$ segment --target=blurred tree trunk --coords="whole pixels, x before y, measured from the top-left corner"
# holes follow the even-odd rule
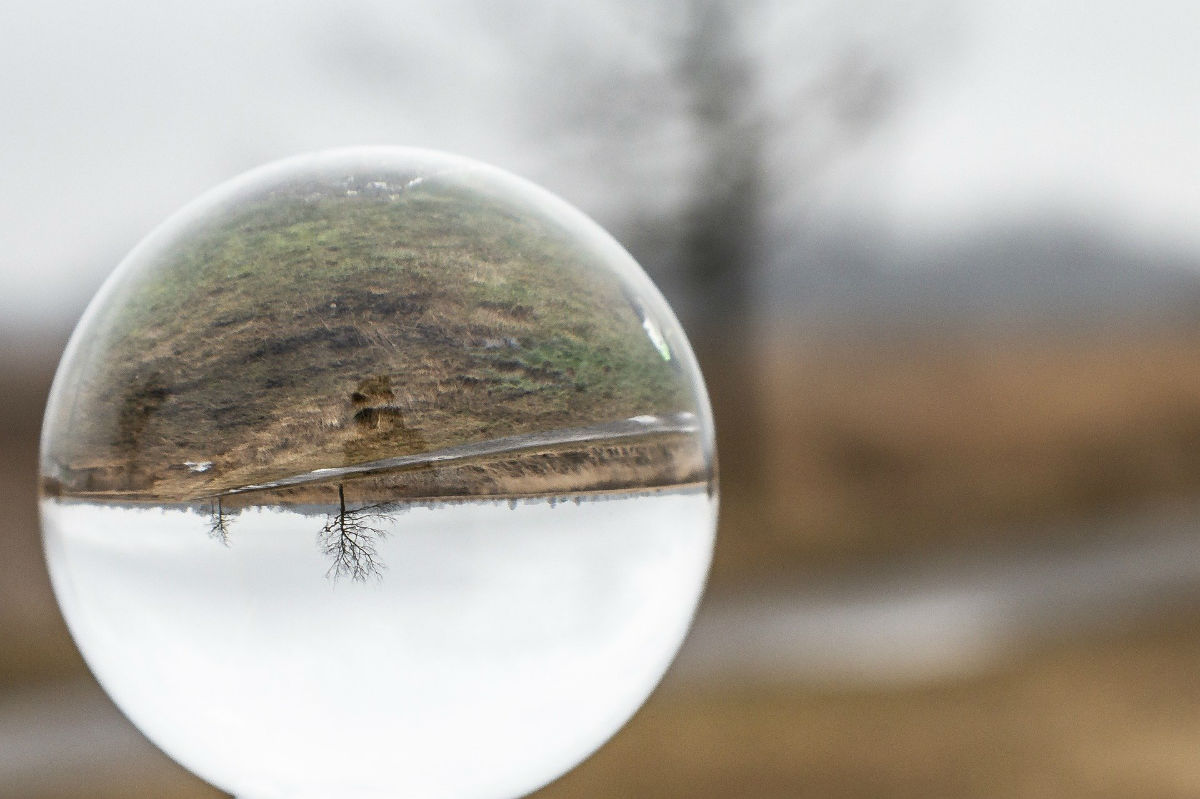
[[[761,230],[764,178],[764,122],[756,109],[755,70],[741,31],[735,5],[727,0],[692,0],[679,58],[680,80],[689,102],[700,150],[691,199],[682,216],[680,251],[683,268],[699,297],[702,312],[690,331],[713,398],[723,479],[747,487],[758,480],[762,415],[756,370],[754,290],[762,259]]]

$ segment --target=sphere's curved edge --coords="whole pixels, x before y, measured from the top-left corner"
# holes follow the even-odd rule
[[[52,576],[53,585],[73,637],[97,679],[130,720],[175,759],[203,778],[221,785],[226,790],[236,789],[244,799],[261,799],[281,795],[273,789],[248,788],[246,782],[229,776],[240,775],[237,765],[215,770],[205,765],[205,758],[213,756],[214,747],[227,746],[228,742],[202,741],[204,756],[193,755],[191,747],[198,743],[191,730],[169,747],[157,742],[164,731],[178,724],[179,719],[200,719],[206,710],[189,695],[188,685],[258,686],[267,695],[277,690],[272,680],[291,666],[285,659],[279,659],[274,673],[261,664],[281,655],[259,641],[263,628],[273,631],[306,628],[317,633],[305,639],[326,642],[348,634],[358,618],[362,630],[378,631],[395,628],[419,640],[427,632],[422,620],[408,620],[408,627],[397,626],[395,614],[403,614],[442,594],[421,593],[424,575],[411,570],[425,557],[437,566],[447,577],[444,584],[462,587],[465,594],[455,600],[457,610],[438,617],[454,622],[456,613],[494,615],[491,623],[444,637],[439,629],[424,654],[431,663],[448,654],[437,649],[439,645],[446,647],[452,665],[460,660],[478,665],[488,659],[463,655],[477,652],[479,636],[497,635],[500,642],[493,653],[501,662],[506,658],[528,658],[532,663],[521,667],[530,674],[543,670],[552,684],[556,678],[561,685],[526,684],[527,673],[518,683],[535,704],[584,675],[595,678],[594,666],[608,658],[612,662],[590,697],[577,697],[581,709],[573,744],[561,744],[545,731],[557,729],[560,719],[544,707],[539,710],[546,714],[540,721],[521,722],[541,730],[542,738],[529,738],[555,752],[557,766],[549,769],[545,760],[536,768],[528,763],[525,777],[514,776],[517,772],[506,770],[504,784],[521,784],[521,791],[532,791],[559,778],[607,743],[635,713],[660,683],[673,662],[701,603],[711,566],[719,505],[713,423],[709,397],[687,336],[658,289],[629,253],[609,233],[573,205],[528,180],[470,158],[423,148],[393,146],[358,146],[310,152],[272,161],[213,187],[168,217],[132,249],[105,281],[74,330],[55,374],[41,432],[39,502],[39,515],[43,531],[43,550]],[[457,203],[461,187],[478,188],[472,181],[478,177],[484,189],[500,191],[526,200],[531,208],[546,212],[566,233],[578,238],[587,254],[595,254],[607,278],[614,286],[618,277],[621,291],[613,289],[609,293],[565,290],[562,287],[576,285],[562,282],[543,283],[540,277],[548,263],[552,270],[562,263],[575,263],[561,256],[561,250],[550,250],[551,257],[538,261],[527,244],[521,251],[525,271],[505,273],[516,284],[520,279],[533,286],[550,286],[557,293],[545,290],[545,297],[583,297],[573,308],[573,323],[582,316],[588,319],[593,307],[623,331],[638,334],[624,338],[601,339],[602,341],[617,341],[608,351],[644,353],[650,364],[644,369],[662,371],[672,387],[686,386],[684,393],[629,393],[648,407],[626,411],[630,416],[613,421],[591,419],[593,427],[563,428],[578,437],[579,430],[604,432],[603,444],[611,444],[613,424],[645,427],[658,418],[654,413],[679,412],[681,408],[656,408],[659,405],[686,405],[687,396],[694,403],[694,425],[670,432],[681,440],[692,437],[680,446],[699,466],[688,475],[708,475],[707,484],[699,477],[686,484],[695,489],[690,498],[696,501],[688,515],[663,511],[648,516],[644,507],[635,511],[631,505],[623,522],[617,519],[615,503],[610,509],[599,506],[583,509],[596,512],[586,520],[564,527],[563,513],[556,518],[544,516],[541,508],[504,516],[503,512],[488,516],[486,524],[474,520],[472,502],[464,501],[445,516],[466,519],[459,528],[442,519],[437,523],[443,525],[429,533],[411,524],[413,517],[390,519],[380,529],[365,528],[379,536],[379,553],[391,555],[391,567],[398,571],[408,570],[411,587],[402,577],[391,576],[385,588],[399,598],[385,608],[372,606],[371,595],[355,593],[364,587],[342,588],[336,593],[327,579],[333,570],[324,560],[338,545],[329,545],[331,530],[336,539],[338,504],[330,504],[322,512],[330,517],[318,538],[319,546],[313,546],[315,527],[296,509],[303,503],[312,503],[317,491],[308,484],[328,481],[325,493],[340,500],[340,517],[344,529],[351,481],[364,466],[393,466],[411,455],[391,455],[383,460],[351,455],[347,449],[327,449],[318,452],[321,457],[333,451],[338,458],[345,457],[352,465],[342,467],[329,466],[327,462],[315,464],[320,468],[297,473],[306,480],[285,477],[268,486],[273,490],[293,491],[288,501],[262,500],[261,504],[236,507],[235,514],[245,511],[238,534],[246,534],[232,547],[226,530],[223,537],[215,536],[204,513],[196,509],[197,498],[214,501],[218,523],[222,525],[219,501],[263,487],[230,468],[229,484],[244,488],[217,487],[217,493],[174,493],[158,490],[167,481],[156,477],[146,483],[151,488],[122,506],[122,499],[133,499],[139,483],[111,484],[92,482],[93,472],[74,496],[45,488],[55,482],[47,479],[47,464],[56,459],[71,466],[73,476],[97,468],[90,465],[101,461],[101,447],[111,447],[104,452],[123,469],[142,469],[141,474],[161,474],[146,468],[147,463],[172,469],[170,480],[211,480],[211,475],[202,476],[220,456],[197,462],[192,452],[183,452],[199,440],[212,451],[197,453],[204,456],[235,451],[224,449],[219,435],[195,434],[191,440],[176,441],[176,436],[159,436],[156,440],[169,442],[172,450],[160,444],[140,445],[135,435],[125,451],[123,439],[105,438],[117,427],[110,419],[122,420],[121,413],[132,407],[136,416],[139,398],[127,396],[105,417],[106,402],[77,400],[73,406],[69,382],[81,362],[99,353],[109,355],[111,364],[127,363],[125,371],[110,366],[104,372],[108,381],[95,379],[87,371],[77,384],[87,386],[94,396],[112,397],[111,385],[124,387],[141,384],[128,376],[138,371],[149,373],[157,362],[141,359],[136,348],[156,338],[156,326],[139,327],[133,321],[121,330],[120,347],[103,343],[113,323],[101,319],[113,301],[126,301],[128,307],[144,307],[127,301],[145,294],[121,294],[128,285],[136,285],[177,238],[192,231],[199,220],[210,221],[210,214],[222,224],[230,217],[219,214],[237,199],[253,196],[255,203],[269,197],[264,207],[298,186],[306,193],[310,191],[304,183],[287,183],[294,176],[320,173],[322,180],[345,169],[369,174],[373,170],[390,170],[388,181],[394,173],[407,174],[395,162],[423,173],[417,177],[454,182],[447,193]],[[307,707],[297,709],[276,697],[274,705],[250,691],[243,698],[249,704],[230,703],[248,716],[253,715],[277,726],[309,729],[308,742],[297,738],[296,746],[310,747],[326,728],[352,729],[357,717],[352,712],[325,706],[319,692],[306,687],[304,695],[318,697]],[[418,657],[408,664],[410,678],[404,691],[388,684],[393,665],[413,656],[410,640],[392,641],[382,657],[368,658],[364,653],[376,653],[382,647],[371,640],[344,639],[341,646],[327,647],[333,654],[351,651],[350,659],[388,666],[375,675],[377,686],[384,693],[393,692],[404,701],[393,701],[394,707],[417,707],[424,690],[421,678],[452,683],[452,676],[440,676]],[[535,571],[562,569],[594,581],[596,574],[603,574],[612,591],[592,597],[592,604],[580,602],[574,582],[550,580],[545,595],[533,596],[525,613],[498,613],[493,607],[520,598],[520,588],[528,584],[530,573],[513,553],[525,553],[525,565],[533,564]],[[304,386],[308,396],[344,404],[363,390],[361,386],[379,378],[369,376],[386,371],[374,350],[364,350],[363,361],[369,361],[369,368],[360,365],[336,377],[340,382],[332,388],[324,384],[319,395],[311,381]],[[522,453],[520,465],[532,473],[535,457],[548,457],[544,451],[550,446],[538,438],[538,448],[527,447],[526,434],[512,434],[508,438],[493,432],[489,455]],[[100,433],[90,438],[83,434],[71,441],[84,441],[75,451],[84,454],[76,460],[64,455],[53,458],[48,454],[55,440],[55,425],[59,433],[83,427],[82,423],[73,425],[60,419],[79,420],[90,418]],[[226,605],[252,595],[256,602],[266,603],[256,608],[257,615],[242,620],[246,628],[237,634],[253,633],[256,629],[259,636],[230,637],[222,622],[239,616],[246,608]],[[193,285],[171,282],[176,274],[165,268],[162,272],[172,277],[166,284],[166,294],[179,299],[179,307],[199,308],[196,299],[207,295],[193,291]],[[164,360],[173,357],[193,372],[197,363],[241,363],[237,359],[211,359],[207,362],[187,355],[199,351],[165,346],[154,357]],[[194,316],[172,315],[162,309],[164,306],[146,303],[158,316],[153,318],[153,326],[169,317],[190,320],[177,326],[187,339],[197,332],[211,330],[207,322],[197,325]],[[303,664],[312,674],[325,674],[333,656],[325,651],[315,652],[300,639],[287,645],[310,656],[312,662]],[[471,564],[471,541],[476,548],[476,558],[501,567],[464,580],[458,570],[464,560]],[[544,641],[538,637],[562,621],[560,611],[585,632],[573,631],[580,640],[550,636]],[[628,494],[622,501],[639,501],[635,490],[649,488],[627,474],[621,473],[619,486],[610,490],[615,494]],[[153,409],[157,419],[213,418],[209,410],[220,404],[193,402],[186,407],[200,410],[193,417],[171,416],[169,411]],[[504,681],[514,676],[490,665],[480,665],[484,678],[475,682],[492,680],[504,693],[510,685]],[[260,254],[257,263],[283,263],[289,269],[297,268],[289,257],[278,257],[277,251],[265,246],[252,251]],[[560,538],[570,541],[570,536],[552,536],[560,531],[580,535],[589,523],[595,528],[583,543],[559,550]],[[506,738],[502,721],[522,715],[521,707],[509,708],[503,714],[494,709],[496,729],[501,731],[494,736],[495,741]],[[381,508],[387,503],[365,493],[350,499],[351,512],[357,500],[362,509]],[[438,462],[445,462],[447,470],[455,465],[445,457],[450,454],[461,453],[455,449],[432,449],[432,436],[423,441]],[[175,653],[175,662],[157,650],[156,635],[179,636],[169,650]],[[626,377],[624,362],[615,361],[612,367],[613,383],[642,386]],[[624,442],[615,445],[623,453],[599,456],[617,462],[621,456],[640,462],[640,455]],[[601,406],[577,402],[568,409],[577,416],[596,417],[594,409]],[[573,646],[579,649],[573,656],[576,660],[555,661],[547,652],[557,655],[556,647]],[[128,658],[128,641],[143,641],[139,651],[145,655],[144,662],[131,663]],[[458,252],[471,253],[459,259],[473,268],[480,262],[475,249],[456,244]],[[470,706],[470,699],[450,702],[465,720],[478,709]],[[643,632],[644,616],[656,616],[655,636],[637,639]],[[264,765],[264,772],[290,779],[286,758],[275,763],[274,772]],[[480,536],[479,531],[512,528],[512,539],[500,540],[496,536]],[[663,491],[655,501],[656,507],[673,507],[670,503],[683,501]],[[273,708],[281,715],[271,716],[268,711],[250,714],[245,708],[261,700],[265,709]],[[363,230],[375,231],[377,228],[359,223],[352,235],[337,243],[364,237]],[[478,380],[481,361],[462,361],[470,365],[465,376]],[[281,227],[288,232],[282,237],[294,251],[297,227]],[[311,315],[310,306],[320,311],[325,306],[296,303],[308,321],[319,317]],[[415,742],[426,735],[426,730],[399,729],[398,734],[413,737]],[[229,718],[207,719],[211,729],[228,729]],[[296,711],[309,726],[287,724],[283,719]],[[398,424],[404,430],[403,409],[387,405],[388,413],[401,419]],[[393,216],[383,228],[390,231],[388,241],[398,238]],[[303,462],[293,449],[281,468]],[[331,271],[321,272],[308,285],[325,284]],[[409,240],[442,242],[439,236],[412,235]],[[202,428],[183,424],[167,429],[189,433]],[[599,494],[606,490],[604,479],[587,483]],[[535,336],[513,348],[538,352],[529,341],[537,341]],[[296,414],[297,403],[277,403],[288,410],[289,419]],[[344,423],[358,423],[358,411],[352,407]],[[433,270],[434,278],[423,278],[446,283],[445,271]],[[430,728],[441,723],[436,714],[423,717]],[[484,406],[489,427],[495,425],[491,405]],[[595,381],[589,390],[599,393],[609,384]],[[268,316],[273,335],[279,335],[276,317]],[[597,336],[585,340],[585,347],[595,352]],[[555,463],[580,463],[578,458],[562,456]],[[195,647],[196,636],[207,640],[211,647]],[[556,321],[552,328],[556,333],[567,329],[567,324]],[[530,417],[541,423],[551,417],[531,412]],[[254,392],[268,384],[259,373]],[[508,468],[507,480],[512,478],[515,461],[500,466]],[[668,443],[653,438],[653,445],[666,451]],[[92,328],[104,330],[105,334],[88,339]],[[404,513],[412,512],[419,502],[405,503]],[[477,346],[482,350],[484,345],[469,345],[455,338],[455,347]],[[302,481],[308,492],[301,500],[298,487]],[[517,754],[522,748],[511,741],[506,745]],[[538,354],[540,368],[547,369],[544,354]],[[392,375],[413,373],[398,371],[401,367],[391,366]],[[335,617],[331,609],[337,605],[344,617]],[[270,428],[265,435],[274,438],[279,428]],[[643,648],[628,645],[630,641],[642,640]],[[587,259],[575,259],[590,268],[594,263]],[[609,613],[608,627],[597,622]],[[276,195],[271,187],[290,186]],[[153,596],[165,596],[169,601],[156,603]],[[393,280],[385,290],[399,292]],[[550,492],[549,508],[554,509],[556,499]],[[200,266],[187,274],[206,274]],[[279,273],[266,270],[260,273],[275,278]],[[199,667],[206,662],[213,671],[210,674]],[[138,715],[125,709],[139,704]],[[345,184],[335,183],[338,198]],[[465,500],[486,499],[486,496],[465,496]],[[218,484],[201,482],[187,483],[211,487]],[[621,301],[626,288],[634,296]],[[672,474],[655,465],[656,474]],[[526,652],[528,641],[541,641]],[[348,392],[362,378],[359,391]],[[614,596],[627,592],[616,606]],[[392,319],[411,319],[392,312]],[[188,651],[202,652],[200,656],[185,656]],[[133,354],[123,360],[113,353]],[[221,349],[220,355],[227,356],[233,349]],[[466,229],[473,232],[481,228],[467,224]],[[464,466],[481,471],[475,462]],[[297,517],[283,523],[286,513]],[[296,195],[287,196],[300,208]],[[181,675],[195,671],[190,681]],[[483,795],[477,785],[474,793],[462,795]],[[342,448],[342,439],[329,439]],[[407,207],[404,199],[393,208]],[[213,257],[207,263],[226,263]],[[174,624],[180,629],[162,633]],[[536,485],[543,492],[550,483]],[[457,419],[468,418],[456,409]],[[194,266],[192,261],[171,262]],[[552,385],[553,391],[563,390],[559,384]],[[159,516],[152,518],[147,514],[157,510]],[[427,510],[433,510],[438,503],[429,503]],[[321,713],[332,713],[333,722]],[[466,727],[476,726],[474,721],[465,722]],[[284,744],[270,744],[278,751]],[[460,678],[460,686],[472,681]],[[336,297],[344,309],[343,296]],[[325,210],[324,200],[315,201]],[[115,459],[128,457],[128,464]],[[507,446],[502,453],[497,442]],[[666,486],[677,485],[664,478]],[[337,360],[340,369],[347,361]],[[598,640],[607,634],[611,641]],[[254,748],[246,741],[243,749]],[[466,216],[472,223],[478,216]],[[444,740],[459,741],[451,735]],[[445,404],[437,407],[445,414]],[[345,497],[341,481],[346,481]],[[523,619],[534,620],[531,627]],[[524,526],[515,520],[525,518]],[[240,723],[241,717],[229,711]],[[278,520],[269,514],[277,511]],[[214,592],[213,585],[224,587]],[[149,623],[145,616],[155,616]],[[477,307],[468,304],[454,307]],[[595,329],[608,330],[598,324]],[[535,744],[524,749],[537,749]],[[467,445],[459,445],[465,453]]]
[[[534,785],[518,796],[527,796],[556,783],[574,771],[595,756],[619,735],[660,689],[666,677],[677,660],[696,619],[707,590],[712,567],[715,541],[717,532],[719,515],[719,501],[714,474],[712,490],[708,492],[712,515],[709,527],[709,544],[690,609],[680,626],[673,644],[659,666],[644,696],[629,708],[614,714],[614,724],[610,733],[578,757],[573,764],[560,773]]]

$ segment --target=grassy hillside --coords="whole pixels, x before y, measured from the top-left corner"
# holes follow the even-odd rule
[[[664,358],[642,325],[644,310],[603,264],[548,217],[512,203],[458,186],[433,182],[365,193],[335,185],[288,186],[203,219],[170,246],[143,258],[88,330],[51,430],[47,468],[67,489],[210,491],[298,472],[406,454],[500,436],[594,423],[642,414],[696,410],[694,399],[676,361]],[[184,462],[214,464],[199,477]]]

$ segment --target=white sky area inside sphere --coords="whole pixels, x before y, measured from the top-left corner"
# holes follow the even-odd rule
[[[142,236],[201,191],[263,162],[314,149],[361,144],[400,144],[448,150],[496,164],[546,186],[611,228],[678,206],[696,152],[683,98],[664,77],[671,67],[658,46],[681,8],[672,2],[644,9],[631,2],[384,2],[237,3],[217,0],[211,3],[147,2],[10,4],[0,12],[0,240],[0,330],[63,326],[76,316],[104,277]],[[1154,0],[1133,5],[1108,0],[1082,5],[982,0],[946,6],[956,23],[935,31],[927,47],[948,52],[904,81],[896,114],[817,183],[777,202],[768,213],[786,228],[789,208],[868,223],[916,241],[1048,209],[1078,210],[1130,235],[1200,247],[1200,181],[1200,73],[1195,58],[1200,9],[1190,2]],[[759,68],[767,103],[789,96],[785,87],[771,85],[805,72],[792,66],[812,48],[782,46],[781,26],[756,22],[748,35],[762,37]],[[606,120],[573,118],[572,98],[606,90],[614,70],[646,94],[635,102],[615,93]],[[786,177],[788,147],[774,147],[768,169]],[[887,31],[869,29],[866,47],[885,40]],[[638,105],[655,110],[653,118],[627,118]],[[853,28],[842,20],[837,36]]]
[[[205,516],[184,511],[46,502],[47,552],[59,600],[78,644],[103,685],[134,722],[164,750],[208,780],[243,797],[522,796],[571,767],[615,732],[651,691],[682,641],[702,588],[712,549],[715,506],[702,490],[558,503],[473,502],[406,509],[372,520],[384,534],[375,541],[383,567],[376,580],[335,582],[324,576],[330,564],[315,535],[326,517],[255,508],[231,518],[228,547],[207,536]]]

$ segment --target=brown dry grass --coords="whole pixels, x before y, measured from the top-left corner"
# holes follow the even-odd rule
[[[826,331],[770,335],[758,369],[763,434],[757,438],[761,480],[746,485],[734,470],[722,468],[729,535],[747,538],[722,542],[730,548],[722,566],[744,577],[767,561],[785,570],[853,559],[885,557],[974,536],[1007,535],[1028,527],[1031,535],[1056,523],[1200,493],[1200,333],[1192,328],[1131,325],[1099,330],[1028,330],[1015,326],[986,333],[949,329],[905,335]],[[750,437],[727,407],[718,417],[720,443]]]
[[[693,434],[661,434],[624,442],[546,447],[500,455],[471,457],[460,462],[423,464],[414,468],[384,470],[343,479],[312,479],[287,487],[250,490],[229,495],[222,500],[226,510],[255,506],[337,504],[341,485],[355,502],[452,501],[471,498],[496,500],[538,497],[574,497],[635,490],[680,489],[711,486],[705,458]]]

